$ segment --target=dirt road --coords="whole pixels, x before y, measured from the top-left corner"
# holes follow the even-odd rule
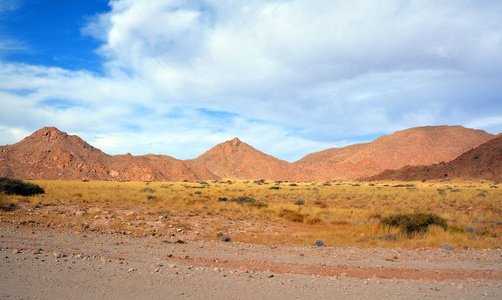
[[[342,248],[251,245],[233,242],[207,242],[157,238],[153,237],[134,238],[129,236],[68,232],[2,224],[0,228],[0,297],[14,299],[217,299],[422,299],[454,298],[459,299],[502,298],[502,250],[468,250],[420,249],[416,250],[348,247]]]

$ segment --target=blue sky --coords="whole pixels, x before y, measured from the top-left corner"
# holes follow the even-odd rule
[[[502,1],[408,1],[398,0],[368,1],[278,0],[274,1],[186,0],[87,0],[62,1],[52,0],[0,0],[0,124],[0,145],[15,143],[41,127],[54,126],[71,134],[76,134],[109,154],[130,153],[137,155],[150,153],[170,155],[180,159],[194,158],[218,143],[237,137],[264,152],[289,161],[294,161],[311,152],[372,140],[381,135],[417,126],[434,125],[460,125],[499,134],[502,128]]]

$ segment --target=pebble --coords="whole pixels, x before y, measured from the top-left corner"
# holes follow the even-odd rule
[[[442,248],[446,250],[454,250],[454,248],[451,244],[447,243],[445,243],[441,245],[441,249]]]

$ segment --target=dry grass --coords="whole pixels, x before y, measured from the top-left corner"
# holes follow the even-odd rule
[[[437,247],[446,242],[458,247],[491,248],[502,245],[500,236],[502,232],[502,189],[497,185],[477,182],[473,183],[351,183],[292,183],[216,182],[204,183],[124,182],[33,181],[46,190],[45,194],[28,197],[2,195],[0,199],[4,207],[9,206],[14,209],[2,210],[0,221],[24,224],[32,226],[57,227],[84,231],[88,230],[117,234],[150,235],[156,238],[175,238],[221,240],[221,235],[229,236],[234,241],[268,244],[289,244],[312,245],[320,238],[329,246],[355,245],[366,247],[378,246],[391,247]],[[378,223],[381,218],[391,213],[433,212],[448,220],[449,229],[433,228],[426,232],[409,237],[396,228],[384,228]],[[247,197],[257,200],[253,202],[231,201],[241,197]],[[462,232],[468,225],[476,230],[476,234]],[[300,199],[304,204],[298,205]]]

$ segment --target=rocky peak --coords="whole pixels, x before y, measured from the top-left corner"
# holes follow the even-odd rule
[[[232,139],[230,142],[234,147],[238,147],[241,143],[240,139],[236,137],[237,138]]]
[[[30,137],[32,139],[39,141],[43,141],[52,142],[66,139],[69,135],[66,133],[61,131],[55,127],[45,127],[33,133]]]

